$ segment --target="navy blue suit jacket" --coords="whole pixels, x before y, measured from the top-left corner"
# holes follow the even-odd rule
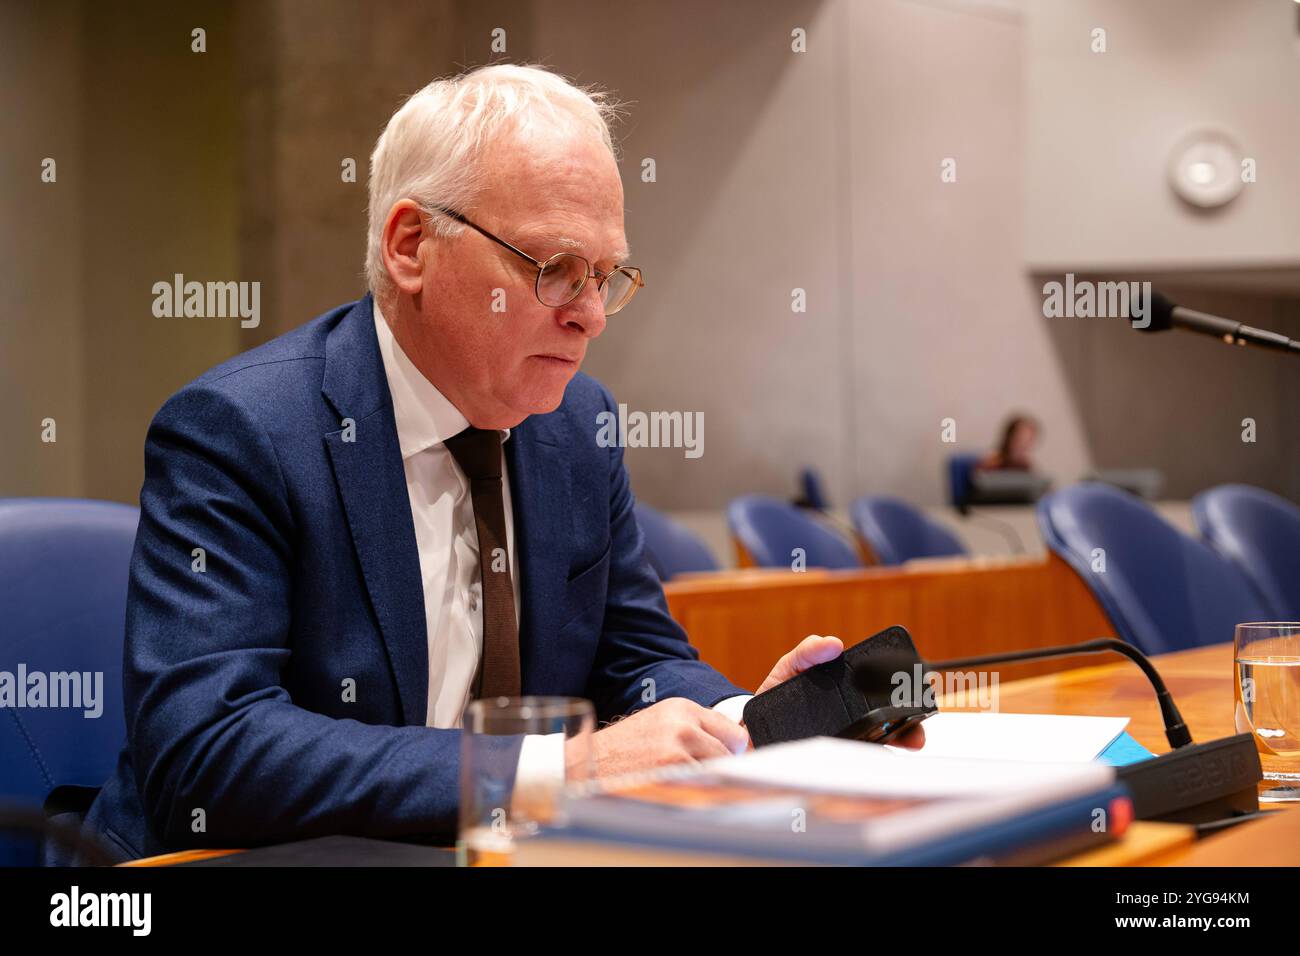
[[[211,370],[170,398],[152,422],[146,444],[140,523],[130,572],[124,674],[127,738],[114,773],[89,810],[86,822],[127,858],[198,846],[250,846],[341,832],[382,837],[453,837],[457,821],[460,730],[426,728],[427,640],[420,565],[393,412],[367,296]],[[597,414],[617,408],[603,385],[578,373],[556,411],[524,420],[505,443],[520,573],[522,692],[589,698],[602,722],[642,708],[649,685],[656,700],[683,696],[707,707],[742,691],[702,662],[668,612],[662,590],[645,557],[621,450],[597,445]],[[344,441],[343,419],[355,421],[355,441]],[[355,681],[355,702],[345,702],[344,681]],[[194,570],[198,548],[204,551],[205,571]]]

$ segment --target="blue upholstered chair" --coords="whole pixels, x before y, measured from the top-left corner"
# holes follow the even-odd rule
[[[965,504],[971,492],[972,474],[982,455],[978,453],[954,453],[947,461],[949,486],[950,506],[961,509]]]
[[[820,511],[827,511],[830,507],[830,503],[824,489],[824,483],[820,474],[816,469],[809,467],[801,470],[799,476],[800,498],[796,503],[802,506]]]
[[[932,519],[919,509],[898,498],[887,496],[861,496],[850,504],[850,517],[854,527],[867,543],[880,565],[897,565],[915,558],[963,555],[967,553],[963,544],[950,530]]]
[[[1268,619],[1269,615],[1241,570],[1206,544],[1169,524],[1145,501],[1109,485],[1084,482],[1045,496],[1036,507],[1039,524],[1047,546],[1073,567],[1091,589],[1120,637],[1149,655],[1233,640],[1235,624]]]
[[[861,567],[862,563],[853,546],[805,512],[793,505],[768,496],[752,495],[735,499],[729,504],[727,514],[731,532],[744,550],[758,567],[790,568],[796,560],[796,549],[802,551],[803,566],[835,569]]]
[[[635,506],[637,521],[644,537],[646,554],[653,568],[663,582],[681,573],[718,570],[718,564],[713,555],[701,539],[684,526],[648,505],[638,502]]]
[[[1211,489],[1195,497],[1192,504],[1194,520],[1201,535],[1213,548],[1240,568],[1255,588],[1272,618],[1277,620],[1300,621],[1300,508],[1288,500],[1258,488],[1240,484],[1228,484]]]
[[[138,509],[116,503],[67,499],[0,499],[0,669],[17,677],[20,669],[27,675],[27,706],[0,708],[0,802],[14,808],[39,811],[51,789],[67,785],[99,788],[111,774],[125,735],[121,679],[128,570],[138,519]],[[0,833],[0,864],[19,865],[37,862],[37,841],[9,833]],[[34,675],[40,675],[47,688],[46,706],[30,707]],[[51,706],[57,685],[62,706]]]

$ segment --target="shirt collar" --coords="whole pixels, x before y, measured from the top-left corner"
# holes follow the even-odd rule
[[[403,461],[428,448],[439,445],[470,427],[468,420],[418,369],[398,344],[377,302],[373,308],[376,333],[394,410],[395,423]],[[510,429],[499,429],[503,442],[510,436]]]

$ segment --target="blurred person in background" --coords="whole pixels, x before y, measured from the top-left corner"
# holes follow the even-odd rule
[[[1011,470],[1031,472],[1035,471],[1032,456],[1041,436],[1041,425],[1034,417],[1024,414],[1014,414],[1005,421],[998,446],[986,454],[975,467],[977,471]]]

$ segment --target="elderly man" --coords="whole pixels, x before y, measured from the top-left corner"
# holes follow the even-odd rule
[[[372,154],[366,296],[212,370],[169,399],[148,430],[141,518],[130,575],[124,683],[128,737],[114,775],[93,804],[86,821],[127,858],[192,846],[254,845],[333,833],[447,837],[456,829],[461,715],[471,698],[523,694],[572,695],[591,699],[604,726],[591,737],[596,773],[603,775],[739,752],[750,743],[739,721],[746,694],[702,662],[670,615],[644,552],[621,450],[596,441],[598,414],[617,407],[604,387],[578,372],[588,345],[643,284],[626,261],[622,192],[603,101],[540,69],[498,65],[428,85],[393,115]],[[563,776],[563,736],[523,738],[516,780]],[[810,637],[777,663],[762,690],[842,651],[838,639]]]

